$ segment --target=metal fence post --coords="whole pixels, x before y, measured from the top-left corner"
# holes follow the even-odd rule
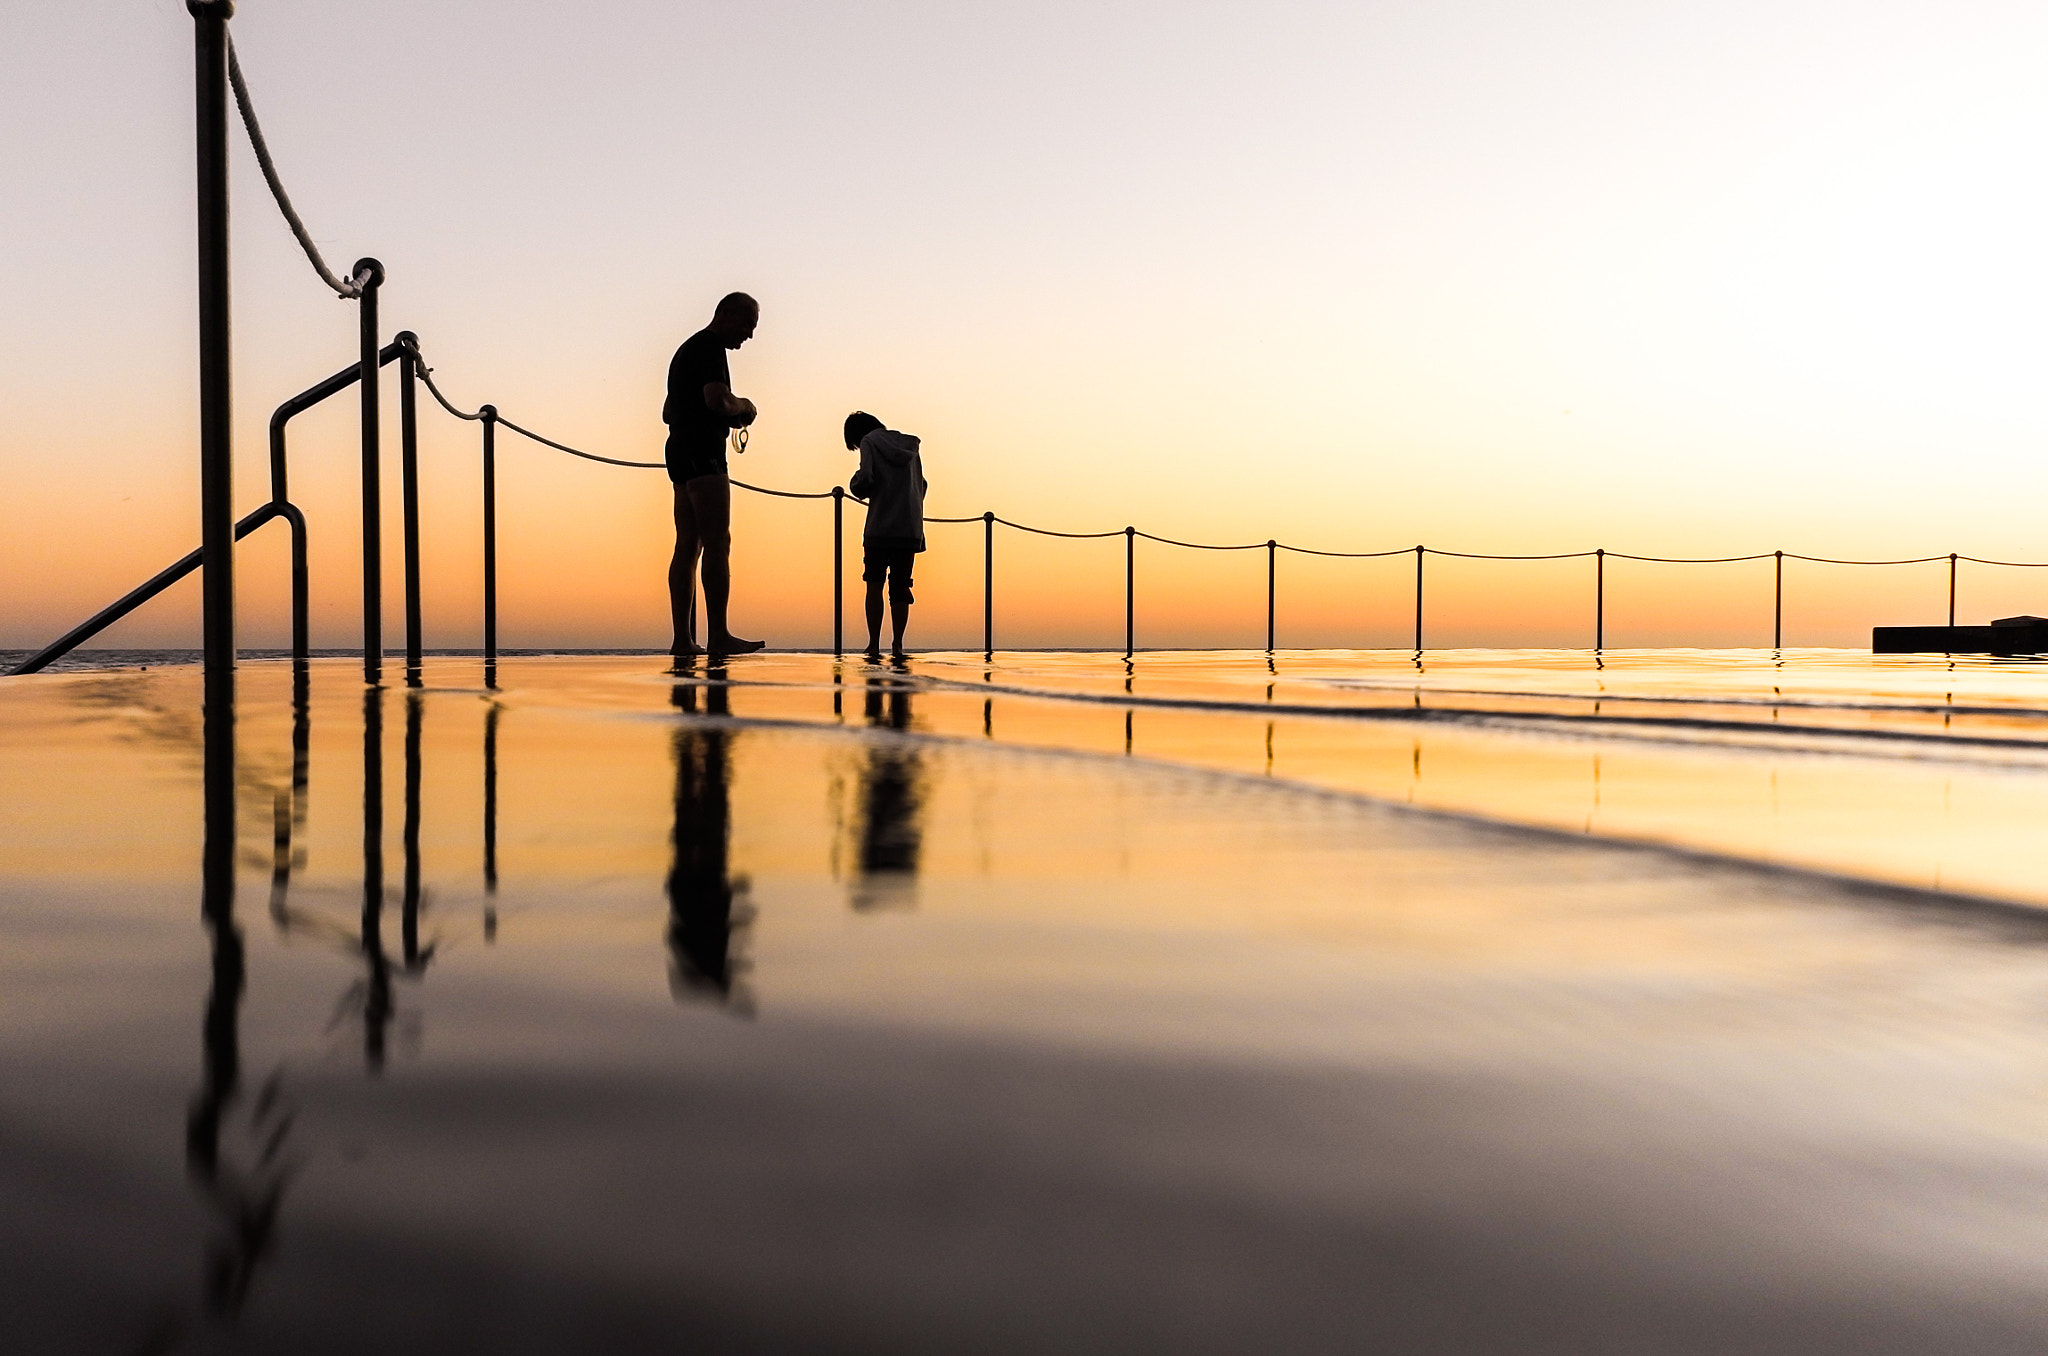
[[[1604,564],[1605,552],[1603,547],[1595,551],[1596,561],[1596,610],[1595,643],[1594,648],[1596,652],[1604,649]]]
[[[1784,551],[1774,551],[1774,650],[1782,650],[1782,609],[1783,587],[1783,567]]]
[[[363,555],[363,661],[366,684],[380,684],[383,647],[381,621],[381,537],[379,363],[377,300],[384,274],[381,264],[372,257],[358,260],[352,273],[359,286],[361,418],[361,475]]]
[[[483,636],[487,687],[496,687],[497,635],[497,577],[495,435],[498,412],[494,406],[486,404],[480,407],[479,413],[482,424],[483,566]]]
[[[844,486],[834,485],[832,489],[833,511],[833,652],[836,658],[843,655],[843,508],[845,493]]]
[[[1125,659],[1130,659],[1134,653],[1134,576],[1135,554],[1135,527],[1127,526],[1124,533],[1126,537],[1126,641]]]
[[[993,653],[993,538],[994,516],[993,511],[986,511],[983,516],[984,528],[984,647],[985,661],[992,661]]]
[[[409,686],[419,686],[422,657],[419,540],[416,392],[418,359],[416,335],[408,331],[394,336],[399,345],[403,561],[406,638],[406,680]]]
[[[1416,559],[1415,586],[1414,639],[1414,648],[1419,654],[1423,648],[1423,569],[1425,546],[1419,545],[1414,549]]]
[[[1268,557],[1266,650],[1269,655],[1275,651],[1276,620],[1275,615],[1276,580],[1276,562],[1277,542],[1270,538],[1266,544]]]
[[[1956,596],[1958,555],[1952,552],[1949,557],[1948,624],[1952,628],[1956,623]]]
[[[233,558],[235,539],[232,488],[232,404],[230,341],[227,67],[228,51],[227,20],[234,14],[232,0],[187,0],[194,23],[196,146],[197,261],[200,374],[200,464],[203,574],[204,700],[208,715],[231,720],[236,653]]]

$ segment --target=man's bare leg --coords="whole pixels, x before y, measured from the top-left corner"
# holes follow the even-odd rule
[[[701,549],[700,564],[706,611],[706,649],[713,654],[747,653],[764,648],[764,642],[736,637],[728,630],[727,615],[730,587],[730,483],[723,474],[696,477],[685,484],[694,512]]]
[[[676,533],[676,545],[668,573],[673,628],[671,656],[683,657],[703,653],[695,642],[695,607],[697,560],[702,546],[697,518],[692,499],[683,485],[675,485],[674,490],[674,518]]]

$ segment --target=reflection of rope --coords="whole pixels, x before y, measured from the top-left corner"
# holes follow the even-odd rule
[[[279,177],[258,123],[231,38],[228,43],[228,64],[230,81],[242,121],[269,189],[310,262],[323,281],[343,299],[351,299],[362,295],[356,282],[340,280],[328,267],[295,209]]]

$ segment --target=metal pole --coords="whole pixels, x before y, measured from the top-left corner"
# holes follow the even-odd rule
[[[1127,526],[1125,530],[1127,548],[1126,555],[1126,645],[1125,656],[1128,661],[1134,654],[1134,620],[1135,614],[1134,597],[1135,527]]]
[[[1419,544],[1414,550],[1416,558],[1415,585],[1414,648],[1419,654],[1423,648],[1423,570],[1425,547]]]
[[[1783,564],[1784,552],[1779,550],[1774,553],[1774,650],[1782,650],[1782,609],[1783,587]]]
[[[296,665],[304,666],[309,660],[309,572],[307,530],[303,514],[294,506],[284,502],[279,509],[287,519],[291,534],[291,590],[293,659]]]
[[[833,510],[833,652],[836,658],[843,654],[843,509],[845,494],[843,486],[836,485],[832,488]]]
[[[985,662],[993,659],[993,537],[994,515],[992,511],[986,511],[983,516],[984,526],[984,637]]]
[[[1277,542],[1270,538],[1266,545],[1268,556],[1266,650],[1269,655],[1274,652],[1276,628],[1275,616],[1276,576],[1276,560]]]
[[[363,555],[363,659],[365,682],[374,686],[381,682],[382,640],[381,615],[381,525],[379,416],[379,360],[377,298],[384,276],[381,264],[371,257],[357,261],[353,274],[361,289],[359,298],[361,389],[361,475]]]
[[[1956,602],[1957,568],[1958,557],[1956,553],[1951,553],[1949,557],[1950,568],[1949,577],[1948,604],[1948,625],[1953,628],[1956,623]]]
[[[409,686],[421,685],[422,638],[420,586],[416,392],[418,359],[416,335],[405,331],[394,338],[400,345],[401,463],[406,642],[406,679]]]
[[[483,514],[483,634],[487,686],[495,687],[495,671],[497,656],[497,575],[495,434],[498,412],[491,404],[480,407],[483,439],[482,464]]]
[[[227,20],[233,15],[233,0],[187,0],[195,25],[196,169],[200,446],[203,583],[204,702],[208,716],[232,720],[236,647],[234,615],[232,460],[232,408],[230,342],[227,66]],[[232,727],[224,724],[222,738],[232,741]]]
[[[1598,548],[1596,552],[1596,619],[1594,648],[1596,652],[1604,649],[1604,548]]]

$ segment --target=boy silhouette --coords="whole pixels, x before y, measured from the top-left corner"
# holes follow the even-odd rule
[[[926,483],[922,473],[918,437],[887,429],[876,416],[857,410],[844,421],[844,437],[847,448],[859,452],[860,464],[847,485],[852,495],[869,501],[863,540],[868,635],[867,658],[879,661],[885,583],[893,632],[892,656],[903,658],[903,638],[912,597],[913,556],[926,549],[923,527],[923,506]]]

